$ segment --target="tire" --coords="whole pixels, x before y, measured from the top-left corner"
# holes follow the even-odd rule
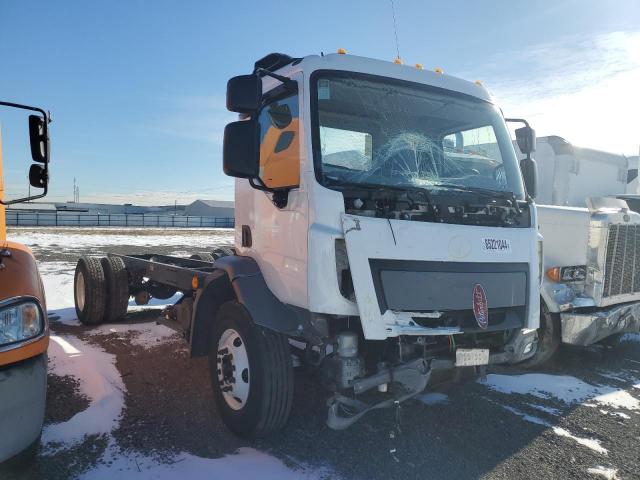
[[[559,315],[549,311],[545,304],[541,303],[540,313],[541,311],[540,320],[541,324],[538,330],[538,343],[536,352],[534,356],[518,364],[525,368],[536,368],[542,366],[551,360],[559,348],[561,341],[561,325]]]
[[[252,438],[263,437],[282,429],[288,420],[292,407],[294,383],[292,362],[287,337],[283,335],[255,325],[247,310],[235,300],[222,304],[213,327],[209,354],[210,374],[215,400],[222,419],[226,426],[238,436]]]
[[[104,316],[106,303],[106,284],[104,272],[100,259],[96,257],[86,256],[82,256],[78,261],[75,271],[74,280],[74,299],[77,316],[81,323],[85,325],[96,325],[102,322]]]
[[[106,286],[106,298],[104,318],[103,321],[108,323],[120,321],[126,316],[130,296],[129,293],[129,281],[127,271],[124,263],[122,259],[118,257],[102,257],[101,262],[104,273]]]
[[[200,253],[197,253],[190,256],[190,259],[194,259],[203,261],[213,263],[215,260],[214,256],[208,253],[204,252]]]
[[[235,247],[231,246],[218,246],[213,249],[212,254],[213,258],[217,260],[219,258],[226,256],[232,256],[236,255]]]

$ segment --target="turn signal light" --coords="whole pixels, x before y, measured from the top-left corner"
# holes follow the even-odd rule
[[[199,287],[199,277],[196,275],[195,274],[192,278],[192,284],[191,282],[192,288],[193,290],[197,290]]]
[[[561,282],[561,271],[560,267],[555,267],[548,269],[546,272],[547,277],[551,280],[557,283]]]

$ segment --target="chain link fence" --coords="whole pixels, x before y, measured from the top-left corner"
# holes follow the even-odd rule
[[[6,214],[6,222],[8,226],[67,226],[90,227],[168,227],[203,228],[234,228],[234,217],[220,217],[188,216],[160,214],[101,214],[58,212],[26,212],[7,209]]]

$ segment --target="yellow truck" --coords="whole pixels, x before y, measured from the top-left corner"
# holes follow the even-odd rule
[[[13,108],[12,115],[24,113],[25,120],[28,120],[31,155],[34,162],[29,171],[29,195],[21,198],[9,198],[3,176],[2,135],[0,130],[0,464],[25,452],[36,451],[44,417],[47,379],[47,350],[49,338],[44,288],[33,254],[27,246],[7,240],[5,208],[11,204],[28,201],[46,196],[48,181],[49,144],[48,125],[51,117],[43,109],[7,102],[0,102],[0,119]],[[32,196],[33,189],[39,192]]]

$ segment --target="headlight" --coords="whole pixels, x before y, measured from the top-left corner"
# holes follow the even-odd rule
[[[546,273],[551,280],[557,283],[563,282],[567,283],[572,282],[582,282],[586,280],[587,274],[586,266],[582,265],[583,266],[577,266],[555,267],[548,269]]]
[[[36,302],[28,300],[0,308],[0,346],[29,339],[37,336],[44,330],[44,322],[40,307]]]

